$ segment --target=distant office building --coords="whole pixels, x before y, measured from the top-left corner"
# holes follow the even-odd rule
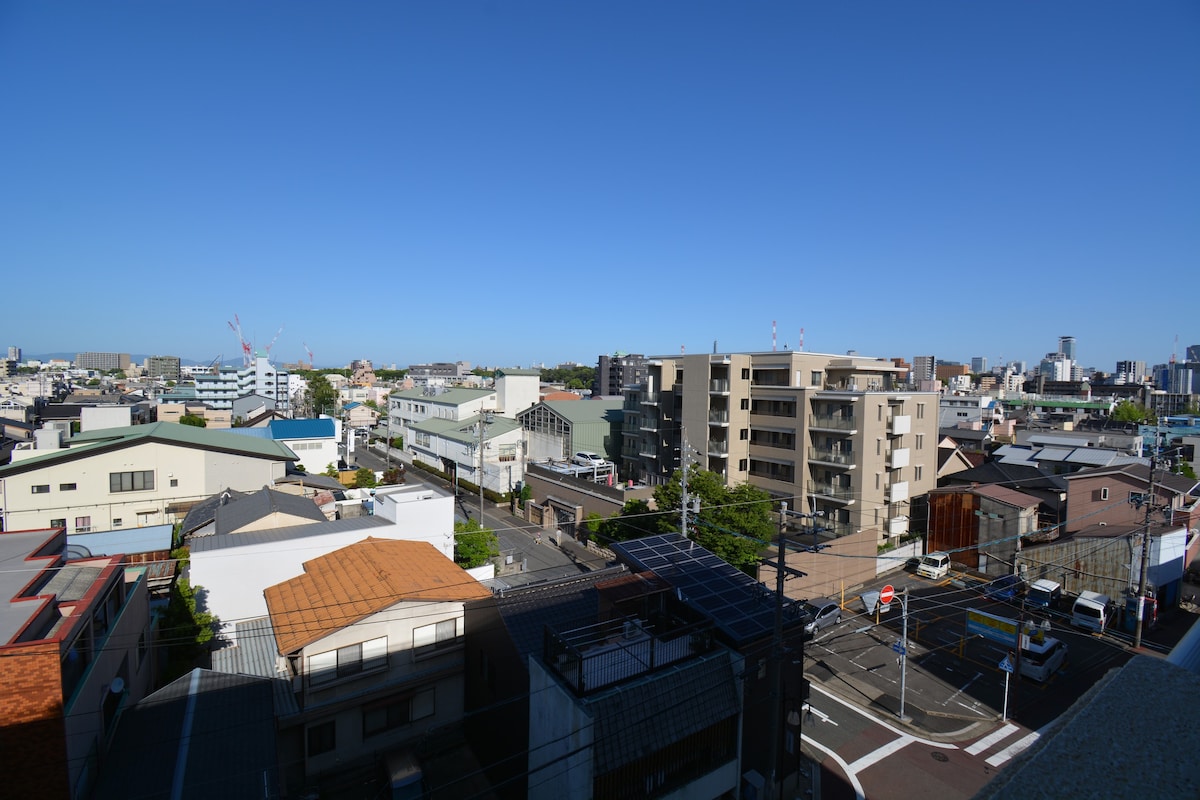
[[[1062,354],[1072,362],[1076,361],[1076,339],[1072,336],[1061,336],[1059,339],[1059,348],[1058,352]]]
[[[1117,383],[1141,383],[1147,373],[1145,361],[1139,361],[1129,360],[1127,361],[1117,361],[1114,376]]]
[[[427,364],[416,364],[408,366],[408,376],[414,379],[423,378],[439,378],[460,379],[465,377],[471,373],[471,368],[469,362],[460,361],[455,363],[443,362],[438,362]]]
[[[126,353],[82,352],[77,354],[75,361],[75,368],[100,371],[115,370],[127,370],[130,366],[130,355]]]
[[[1020,360],[1013,360],[1009,365],[1012,373],[1019,375],[1024,375],[1028,368],[1027,362]]]
[[[145,362],[145,373],[147,377],[178,381],[181,375],[181,359],[176,356],[149,356]]]
[[[972,357],[971,361],[970,372],[978,374],[986,373],[988,370],[988,361],[986,357]]]
[[[22,351],[20,347],[16,346],[9,346],[7,350],[7,361],[14,361],[20,363],[22,359]]]
[[[629,354],[618,352],[611,355],[599,355],[592,392],[599,396],[621,396],[625,386],[644,383],[647,373],[646,358],[640,354]]]
[[[935,378],[937,361],[936,357],[931,355],[926,355],[922,356],[915,356],[913,360],[912,375],[914,381],[931,380]]]
[[[1040,363],[1038,369],[1038,375],[1048,381],[1070,381],[1072,377],[1072,361],[1062,353],[1049,353]]]
[[[1190,362],[1200,362],[1200,344],[1193,344],[1195,345],[1188,346],[1186,350],[1186,360]],[[20,350],[18,348],[17,352],[19,357]]]
[[[970,370],[968,365],[955,362],[938,362],[935,368],[935,377],[939,380],[948,383],[953,377],[958,376],[968,375]]]

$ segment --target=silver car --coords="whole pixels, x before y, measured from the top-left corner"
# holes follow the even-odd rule
[[[841,621],[841,609],[836,600],[828,598],[817,598],[806,601],[801,608],[806,618],[804,629],[805,635],[813,635],[827,627],[837,624]]]

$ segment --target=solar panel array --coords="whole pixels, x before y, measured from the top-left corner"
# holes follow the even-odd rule
[[[775,595],[770,589],[721,559],[703,547],[677,533],[670,533],[612,544],[611,548],[620,560],[636,571],[650,570],[671,584],[685,602],[705,615],[736,644],[743,644],[773,634],[775,614]],[[799,621],[794,604],[788,600],[785,609],[785,627]]]

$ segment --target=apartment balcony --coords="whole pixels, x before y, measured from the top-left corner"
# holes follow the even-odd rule
[[[852,416],[830,415],[814,415],[809,416],[809,428],[816,430],[825,430],[853,433],[858,431],[858,419]]]
[[[727,395],[730,393],[730,381],[727,379],[714,379],[709,381],[709,393]]]
[[[810,481],[807,487],[808,493],[817,497],[845,504],[851,504],[855,501],[853,487],[833,485],[829,483]]]
[[[854,453],[821,448],[809,448],[808,455],[809,462],[852,469],[857,466]]]
[[[710,425],[729,425],[729,410],[709,410],[708,420]]]
[[[890,503],[895,503],[908,500],[909,496],[909,485],[907,481],[898,481],[888,485],[885,490],[885,502]]]
[[[724,456],[728,456],[728,442],[726,441],[709,440],[707,443],[707,451],[709,455]]]
[[[909,466],[910,462],[910,450],[907,448],[894,448],[887,454],[887,465],[889,469],[898,469]]]
[[[816,532],[815,536],[820,541],[838,538],[857,533],[859,529],[847,522],[841,522],[830,520],[825,517],[814,521],[805,520],[803,524],[791,527],[794,534],[793,541],[801,545],[811,543],[815,526]]]
[[[656,418],[648,417],[644,417],[638,422],[639,430],[643,431],[654,432],[660,430],[660,423]]]
[[[640,401],[643,405],[658,405],[661,396],[659,392],[643,392]]]
[[[895,436],[904,435],[911,432],[911,415],[897,415],[888,417],[888,434]]]

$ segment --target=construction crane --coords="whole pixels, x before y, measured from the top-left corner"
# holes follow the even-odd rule
[[[270,358],[270,352],[275,343],[282,332],[284,328],[281,326],[269,344],[265,348],[265,352],[269,361]]]
[[[307,354],[309,359],[309,370],[314,369],[314,364],[313,355],[312,351],[308,347],[306,343],[302,343]]]
[[[229,327],[234,331],[238,338],[243,355],[243,366],[248,367],[252,362],[252,348],[249,342],[246,341],[243,335],[238,316],[235,312],[235,322],[228,322]]]
[[[208,373],[215,375],[219,373],[220,363],[224,355],[218,355],[209,365],[207,369]]]

